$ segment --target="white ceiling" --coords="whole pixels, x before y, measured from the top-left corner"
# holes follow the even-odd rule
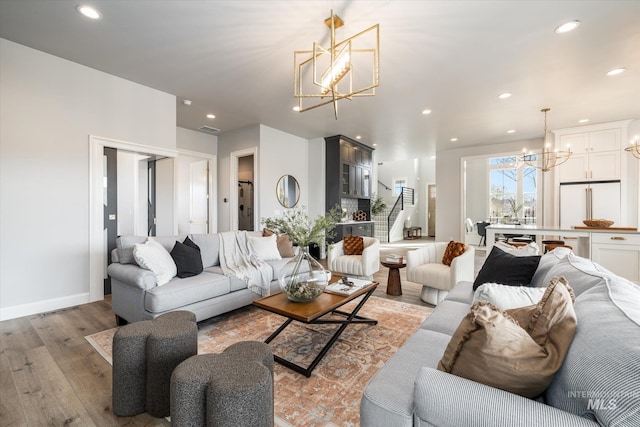
[[[429,156],[448,148],[539,138],[543,132],[542,107],[550,107],[549,128],[577,127],[579,118],[595,123],[640,117],[640,1],[313,1],[307,0],[273,1],[198,1],[86,0],[102,13],[102,19],[94,22],[76,13],[77,0],[0,0],[0,37],[176,95],[178,126],[193,129],[206,125],[222,129],[218,134],[260,123],[307,139],[342,134],[353,137],[361,135],[363,144],[377,144],[378,159],[386,161]],[[380,23],[381,64],[380,84],[375,97],[339,101],[339,120],[335,120],[331,105],[302,113],[293,112],[293,50],[311,50],[314,40],[328,46],[329,31],[323,22],[332,10],[344,20],[345,26],[337,30],[338,41]],[[553,33],[558,24],[577,19],[583,23],[576,31],[560,35]],[[615,77],[605,77],[606,71],[625,66],[628,71]],[[502,91],[514,93],[507,101],[496,98]],[[189,108],[181,103],[184,98],[193,100]],[[434,112],[426,116],[420,112],[428,108]],[[212,120],[204,118],[208,112],[217,116]]]

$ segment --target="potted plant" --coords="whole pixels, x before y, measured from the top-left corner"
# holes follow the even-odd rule
[[[337,207],[333,209],[325,216],[319,215],[315,220],[311,218],[304,206],[286,210],[281,217],[263,218],[261,221],[265,227],[278,233],[288,235],[291,241],[301,249],[283,268],[280,284],[282,290],[289,300],[297,302],[308,302],[318,297],[324,290],[330,277],[330,273],[325,271],[324,267],[309,254],[309,246],[314,243],[320,245],[324,245],[325,239],[334,237],[334,230],[342,215],[341,209]]]
[[[385,202],[381,196],[374,193],[373,198],[371,204],[371,212],[372,216],[375,216],[381,213],[385,210],[387,206]]]

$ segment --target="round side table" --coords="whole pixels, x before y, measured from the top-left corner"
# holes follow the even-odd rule
[[[396,296],[402,295],[401,281],[399,269],[406,267],[406,264],[404,263],[391,262],[381,261],[381,264],[385,267],[389,268],[388,280],[386,293],[389,295]]]

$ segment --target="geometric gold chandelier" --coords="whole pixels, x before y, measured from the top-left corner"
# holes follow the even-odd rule
[[[635,158],[640,159],[640,140],[637,136],[634,141],[627,147],[626,146],[625,151],[627,151],[631,153]]]
[[[375,89],[379,84],[379,23],[359,33],[340,42],[336,42],[335,30],[345,24],[332,10],[329,18],[324,21],[331,33],[330,47],[325,48],[314,42],[312,51],[294,51],[294,97],[299,99],[298,112],[304,112],[331,103],[333,104],[335,118],[338,119],[338,101],[344,99],[352,100],[354,97],[375,96]]]
[[[524,148],[521,160],[530,166],[535,167],[545,172],[556,166],[560,165],[567,161],[572,154],[568,145],[566,150],[564,151],[557,148],[551,150],[552,144],[547,138],[548,133],[547,128],[547,112],[551,110],[549,108],[545,108],[540,111],[544,113],[544,126],[543,149],[541,153],[528,152]]]

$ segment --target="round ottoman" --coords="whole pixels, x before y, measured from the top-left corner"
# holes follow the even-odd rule
[[[176,367],[171,378],[171,423],[176,426],[205,426],[210,425],[236,427],[240,426],[263,427],[272,427],[274,422],[273,397],[273,357],[269,346],[261,342],[247,341],[234,344],[221,353],[193,356]]]
[[[164,314],[153,320],[132,323],[120,328],[113,337],[112,402],[113,412],[120,416],[132,416],[146,411],[156,417],[167,417],[170,413],[170,378],[175,367],[183,361],[197,354],[197,328],[195,315],[187,311],[178,311]]]

